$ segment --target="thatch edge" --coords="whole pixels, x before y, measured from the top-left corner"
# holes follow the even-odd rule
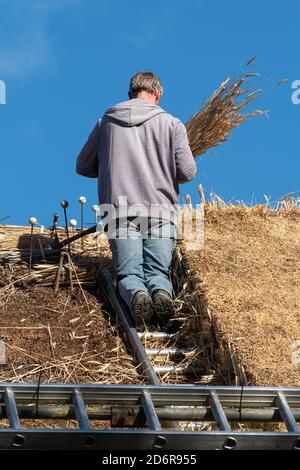
[[[243,364],[240,363],[234,346],[225,339],[219,330],[212,313],[209,307],[209,303],[205,293],[202,288],[198,277],[194,274],[187,255],[182,246],[178,245],[174,254],[173,269],[173,274],[178,292],[182,285],[187,283],[186,289],[193,295],[193,308],[197,311],[200,322],[200,333],[204,338],[205,341],[210,342],[213,346],[211,349],[211,354],[214,365],[225,379],[227,383],[237,385],[245,385],[251,383],[250,377],[248,377]],[[181,282],[181,286],[178,282],[178,278]]]

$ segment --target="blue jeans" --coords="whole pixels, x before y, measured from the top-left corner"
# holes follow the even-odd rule
[[[109,240],[113,258],[114,268],[116,273],[119,292],[126,304],[130,306],[133,297],[136,292],[141,290],[147,292],[151,295],[156,289],[162,289],[168,292],[172,296],[173,290],[169,275],[170,275],[170,267],[175,246],[176,232],[176,226],[172,223],[166,220],[154,218],[146,218],[140,219],[143,223],[138,226],[136,218],[117,219],[117,227],[115,232],[116,238],[110,238]]]

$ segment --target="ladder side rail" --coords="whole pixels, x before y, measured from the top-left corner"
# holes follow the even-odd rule
[[[107,269],[103,269],[100,273],[100,276],[106,285],[111,302],[123,327],[124,332],[125,332],[133,352],[139,364],[139,365],[150,384],[156,385],[160,385],[160,381],[158,376],[154,369],[152,364],[136,331],[121,299],[117,294],[113,286],[111,276]]]

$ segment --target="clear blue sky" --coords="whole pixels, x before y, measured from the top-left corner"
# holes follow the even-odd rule
[[[139,70],[150,69],[158,74],[163,82],[164,92],[160,105],[185,122],[228,75],[237,72],[250,55],[258,55],[252,70],[276,81],[289,78],[288,84],[264,96],[256,106],[270,110],[269,118],[256,118],[236,131],[230,140],[198,159],[198,179],[190,184],[182,186],[182,195],[189,191],[194,201],[198,203],[197,184],[201,182],[207,195],[212,190],[225,200],[261,201],[264,193],[274,200],[289,192],[300,189],[299,131],[300,107],[291,103],[292,82],[300,78],[299,53],[300,1],[271,2],[252,1],[151,0],[151,2],[112,0],[0,0],[0,79],[7,83],[7,104],[0,106],[1,203],[0,218],[10,214],[7,223],[24,224],[32,214],[42,223],[49,224],[55,211],[61,212],[60,201],[66,198],[70,203],[69,217],[79,218],[78,196],[86,195],[89,207],[97,201],[97,181],[77,176],[75,172],[75,159],[90,130],[108,106],[127,99],[128,83],[131,75]],[[92,211],[88,210],[87,222],[93,221]]]

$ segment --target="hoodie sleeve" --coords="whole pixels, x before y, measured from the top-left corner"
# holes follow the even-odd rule
[[[87,177],[96,178],[98,177],[98,167],[99,163],[98,158],[98,149],[99,133],[99,129],[100,121],[98,121],[96,125],[90,134],[86,142],[77,157],[76,164],[76,172],[80,175]]]
[[[179,120],[177,125],[175,129],[175,149],[176,171],[177,174],[176,181],[180,184],[188,182],[194,179],[197,173],[197,167],[189,145],[187,133],[186,128],[183,123]]]

